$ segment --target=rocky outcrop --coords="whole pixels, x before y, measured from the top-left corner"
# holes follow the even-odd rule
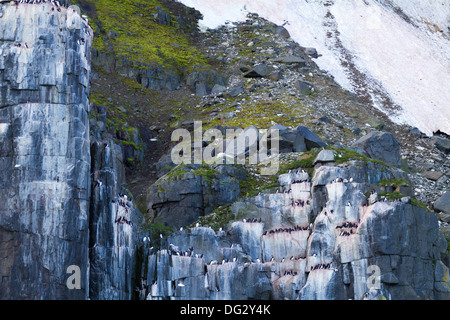
[[[57,10],[53,4],[17,4],[13,2],[0,2],[0,206],[0,272],[1,278],[0,299],[85,299],[88,295],[88,237],[90,185],[90,166],[88,105],[90,65],[90,50],[92,42],[92,30],[76,11],[62,7]],[[67,281],[76,288],[70,289],[67,285]]]
[[[323,165],[317,167],[312,178],[307,173],[297,170],[278,176],[279,187],[275,193],[261,193],[257,196],[238,200],[230,208],[229,214],[235,218],[222,230],[215,231],[209,227],[199,226],[178,232],[168,238],[165,249],[154,252],[148,257],[147,299],[294,299],[307,300],[328,299],[332,300],[355,299],[448,299],[450,295],[448,269],[441,261],[447,249],[447,243],[440,233],[436,216],[425,209],[411,204],[410,197],[402,196],[397,199],[380,197],[373,191],[381,181],[406,177],[403,172],[372,162],[355,161],[345,165]]]
[[[400,146],[397,140],[391,133],[385,132],[374,131],[356,141],[353,145],[353,147],[360,148],[364,154],[371,158],[379,160],[393,166],[399,166],[401,162],[400,153]]]
[[[150,219],[154,222],[165,223],[163,224],[177,228],[188,225],[197,220],[199,217],[209,213],[216,208],[230,203],[237,199],[240,193],[239,180],[245,178],[245,172],[235,166],[221,165],[217,165],[210,168],[194,164],[185,166],[181,165],[176,167],[171,171],[162,177],[149,188],[147,198],[147,206]]]

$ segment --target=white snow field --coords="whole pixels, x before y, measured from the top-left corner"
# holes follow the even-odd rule
[[[393,121],[417,127],[429,136],[439,130],[450,135],[450,0],[178,0],[187,6],[197,8],[205,18],[200,22],[201,27],[213,29],[229,21],[244,21],[248,12],[257,13],[262,17],[279,25],[288,22],[285,27],[290,33],[292,39],[304,47],[315,47],[322,56],[315,60],[318,66],[332,75],[339,84],[346,89],[366,97],[370,97],[373,105],[389,115]]]

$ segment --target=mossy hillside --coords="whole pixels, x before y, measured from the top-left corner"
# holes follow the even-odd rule
[[[78,0],[79,4],[85,8],[89,7],[90,23],[94,31],[94,39],[93,48],[100,51],[106,51],[112,53],[118,58],[123,58],[135,67],[144,68],[156,64],[164,67],[187,68],[197,65],[204,65],[208,63],[201,53],[192,46],[185,34],[181,32],[176,17],[169,15],[171,19],[168,25],[160,25],[157,18],[159,12],[169,13],[168,9],[158,0],[142,0],[138,1],[128,0],[118,0],[114,1],[106,0],[87,1]]]
[[[205,118],[213,111],[218,111],[222,114],[234,112],[237,116],[229,118],[218,116],[211,119],[203,126],[207,129],[219,126],[227,126],[245,128],[253,125],[259,129],[267,129],[275,124],[280,123],[288,127],[295,127],[302,125],[310,127],[314,121],[313,108],[308,106],[302,98],[295,96],[269,97],[271,90],[270,88],[263,88],[258,90],[253,97],[246,94],[242,96],[234,97],[227,97],[225,101],[202,109]],[[247,92],[255,80],[250,79],[244,89]]]

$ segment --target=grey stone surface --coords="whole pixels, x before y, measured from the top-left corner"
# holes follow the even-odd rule
[[[242,172],[239,167],[220,164],[207,169],[202,169],[200,165],[179,166],[172,170],[179,170],[179,174],[173,174],[177,171],[170,172],[162,177],[150,187],[147,196],[147,206],[152,221],[166,224],[177,228],[188,225],[195,221],[198,217],[209,213],[215,208],[229,203],[237,199],[240,191],[239,180],[235,177],[242,177]]]
[[[223,231],[215,232],[209,228],[194,228],[189,231],[178,232],[168,240],[177,245],[191,246],[196,254],[204,253],[206,268],[203,272],[187,274],[190,268],[184,266],[183,294],[184,299],[298,299],[302,300],[449,299],[448,269],[439,259],[447,251],[447,244],[440,233],[436,216],[422,208],[400,201],[378,201],[369,205],[365,195],[372,187],[382,180],[402,176],[399,170],[388,168],[376,163],[368,162],[343,167],[323,166],[318,168],[310,181],[308,174],[296,170],[279,176],[280,192],[272,193],[262,193],[255,197],[240,199],[230,207],[235,219]],[[147,299],[178,299],[180,295],[158,279],[168,279],[165,274],[178,274],[181,270],[162,273],[147,293]],[[176,263],[161,260],[160,269],[176,268]],[[177,279],[171,279],[172,287],[176,287]],[[336,178],[341,178],[346,180],[338,183]]]
[[[124,156],[121,146],[114,143],[113,139],[94,139],[103,134],[95,132],[101,129],[95,126],[91,129],[91,187],[89,235],[89,300],[130,300],[134,289],[135,251],[138,241],[139,214],[130,194],[122,187],[126,185],[125,176]]]
[[[434,208],[435,210],[449,214],[450,214],[450,191],[446,191],[434,204]]]
[[[400,146],[398,142],[392,134],[387,132],[373,131],[356,141],[352,146],[362,149],[367,156],[374,159],[380,160],[392,166],[399,166],[401,161],[400,154]]]
[[[314,58],[318,58],[319,56],[317,50],[314,48],[305,48],[305,53],[311,57]]]
[[[282,36],[284,38],[289,39],[290,37],[290,35],[286,28],[285,28],[282,26],[277,26],[275,29],[275,33],[278,35]]]
[[[278,57],[271,60],[274,62],[275,62],[287,64],[298,64],[303,67],[306,66],[306,62],[303,58],[298,56],[290,55],[291,56],[286,56]]]
[[[52,5],[16,5],[12,2],[1,2],[0,7],[2,14],[0,21],[0,128],[0,214],[0,233],[1,245],[0,274],[2,281],[0,288],[0,299],[85,299],[88,295],[89,232],[90,166],[88,105],[90,64],[90,52],[93,31],[76,12],[63,8],[59,11],[51,11]],[[81,281],[79,290],[69,290],[66,283],[70,275],[66,270],[72,265],[79,266]]]
[[[304,81],[300,80],[298,80],[294,82],[294,86],[301,94],[305,95],[309,95],[313,93],[314,89],[313,85],[311,83]]]
[[[333,162],[335,161],[335,157],[333,151],[331,150],[321,150],[315,159],[313,163],[313,165],[317,164],[318,163],[324,163]]]
[[[431,141],[436,147],[437,148],[443,152],[448,154],[449,152],[450,154],[450,140],[442,137],[437,136],[433,136],[431,139]]]
[[[322,141],[316,134],[310,131],[307,127],[303,126],[298,126],[296,129],[297,135],[299,135],[303,137],[307,150],[309,150],[313,148],[325,147],[328,145]]]
[[[248,71],[243,74],[244,77],[247,78],[256,78],[265,77],[269,75],[272,71],[272,70],[268,65],[264,64],[260,64],[255,66]]]
[[[211,91],[211,94],[215,95],[219,95],[223,93],[226,89],[226,87],[218,84],[214,85],[214,86]]]

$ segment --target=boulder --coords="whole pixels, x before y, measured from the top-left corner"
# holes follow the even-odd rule
[[[206,96],[208,93],[207,88],[205,83],[201,82],[196,85],[196,95],[199,96]]]
[[[300,68],[301,67],[305,67],[306,65],[306,60],[301,57],[292,55],[288,55],[290,56],[284,56],[271,59],[272,62],[288,64],[298,64]]]
[[[226,89],[226,87],[218,84],[215,84],[211,91],[211,94],[214,95],[219,95],[223,93]]]
[[[322,164],[333,163],[335,160],[334,154],[332,150],[321,150],[315,159],[313,163],[314,166],[320,164],[318,165]]]
[[[279,153],[299,152],[303,152],[307,151],[303,136],[297,134],[297,132],[291,128],[281,125],[277,124],[271,127],[270,127],[268,132],[266,136],[270,139],[270,129],[277,129],[279,134]]]
[[[240,94],[244,93],[244,90],[242,86],[237,86],[230,90],[228,94],[232,97],[236,97]]]
[[[285,28],[282,26],[277,26],[275,29],[275,33],[280,36],[284,38],[289,39],[290,37],[290,35],[286,28]]]
[[[434,208],[436,211],[443,212],[449,214],[450,214],[450,191],[446,191],[434,204]]]
[[[352,146],[361,149],[365,155],[373,159],[376,159],[384,162],[389,165],[394,166],[398,166],[401,164],[400,151],[400,146],[397,140],[392,134],[387,132],[373,131],[356,141]]]
[[[439,180],[443,175],[443,173],[436,171],[426,171],[422,173],[427,179],[435,181]]]
[[[311,57],[314,58],[318,58],[319,56],[317,50],[314,48],[305,48],[305,53]]]
[[[431,139],[431,141],[438,149],[447,154],[450,153],[450,140],[442,137],[437,136],[433,136]]]
[[[211,166],[203,166],[196,164],[180,165],[159,179],[148,189],[147,198],[147,203],[148,213],[153,222],[162,223],[175,228],[188,225],[197,220],[199,216],[210,213],[214,208],[228,204],[236,200],[240,193],[239,180],[244,178],[241,167],[222,164]]]
[[[298,80],[294,82],[294,87],[298,90],[299,90],[301,94],[305,95],[309,95],[313,93],[314,89],[313,85],[310,83],[305,81],[299,80]]]
[[[243,76],[246,78],[259,78],[268,76],[272,71],[270,67],[265,64],[260,64],[253,67],[253,68],[246,72],[245,72]]]
[[[297,136],[296,138],[296,142],[300,142],[300,146],[301,144],[301,140],[303,137],[307,150],[314,148],[326,147],[328,145],[322,141],[316,134],[310,131],[307,127],[303,126],[298,126],[296,129]]]

